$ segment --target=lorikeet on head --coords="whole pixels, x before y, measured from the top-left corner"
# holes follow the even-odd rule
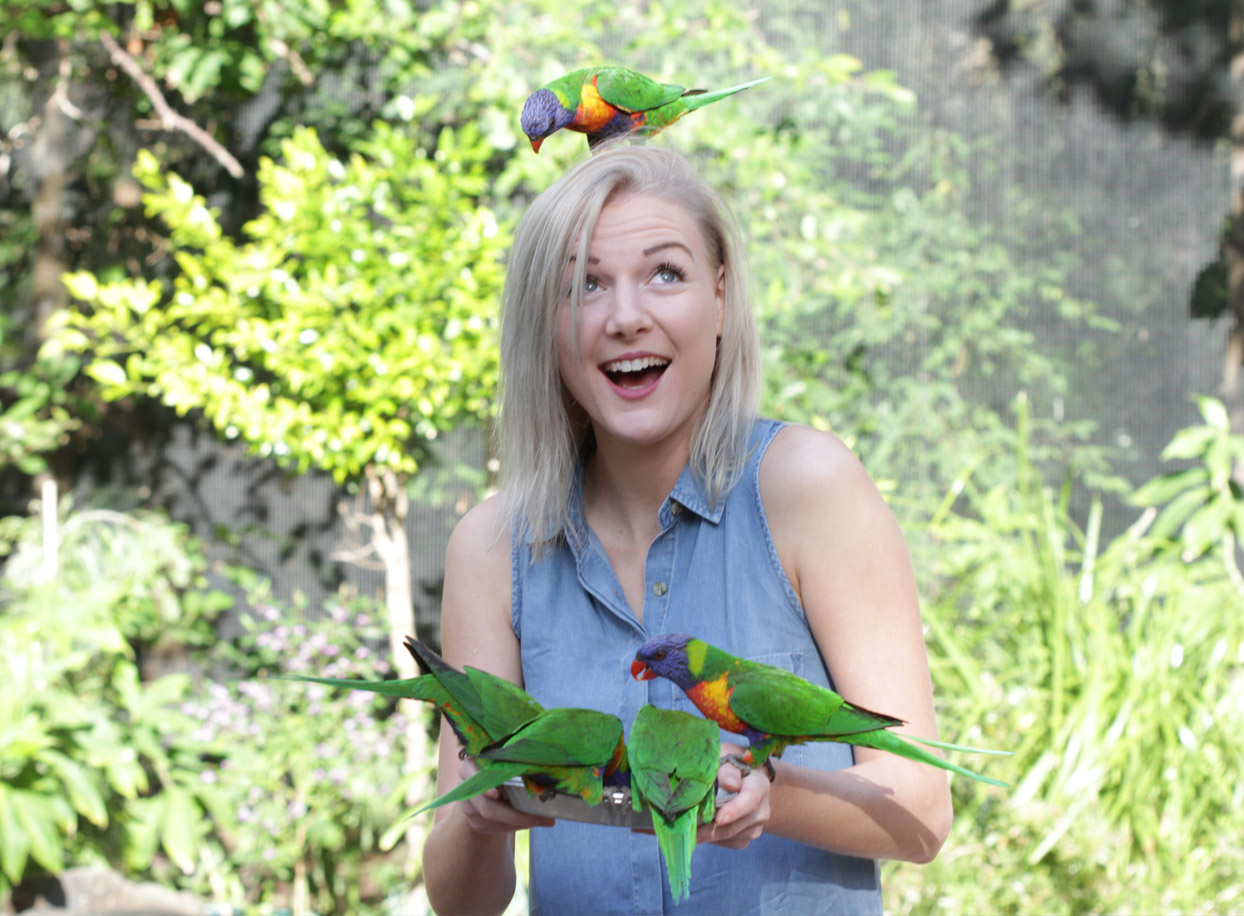
[[[784,669],[740,659],[700,640],[681,634],[666,634],[650,640],[639,649],[631,670],[636,679],[648,680],[662,675],[680,687],[704,715],[726,730],[746,736],[750,745],[741,762],[752,767],[763,765],[770,755],[779,756],[788,745],[814,741],[833,741],[875,748],[998,786],[1007,785],[941,759],[910,741],[948,750],[987,753],[1006,753],[965,747],[914,736],[909,740],[887,729],[903,724],[902,720],[853,705],[833,691],[811,683]]]
[[[712,820],[715,813],[715,783],[720,751],[718,726],[713,722],[681,711],[643,706],[632,723],[627,750],[631,771],[631,789],[633,809],[650,811],[675,903],[689,896],[691,858],[694,850],[698,823]]]
[[[470,798],[518,776],[522,778],[529,793],[539,795],[556,791],[579,796],[590,805],[600,804],[605,786],[615,784],[628,769],[621,721],[615,716],[589,709],[555,708],[542,713],[501,744],[483,751],[478,755],[479,771],[415,813]]]
[[[446,718],[463,746],[463,753],[472,756],[507,738],[542,712],[544,708],[521,688],[506,680],[468,666],[463,672],[453,668],[430,649],[408,638],[406,644],[423,669],[429,673],[410,679],[374,681],[289,675],[285,678],[366,691],[397,698],[414,699],[433,703]]]
[[[522,127],[536,153],[545,138],[560,129],[568,129],[586,134],[590,148],[594,149],[605,140],[638,132],[654,135],[687,113],[767,80],[763,78],[720,90],[710,91],[657,82],[635,71],[619,67],[593,67],[573,71],[547,84],[530,95],[524,106],[521,118]]]

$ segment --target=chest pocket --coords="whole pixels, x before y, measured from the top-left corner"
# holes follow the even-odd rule
[[[747,660],[781,668],[803,677],[804,663],[803,654],[796,652],[772,652],[754,655],[738,655]],[[804,746],[796,745],[787,748],[782,754],[780,759],[787,763],[803,766],[809,765]],[[683,691],[675,689],[673,696],[674,708],[699,716],[703,715]],[[739,745],[746,745],[747,741],[744,737],[721,729],[721,740]]]

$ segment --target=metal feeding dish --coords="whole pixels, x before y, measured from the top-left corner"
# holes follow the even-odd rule
[[[552,790],[541,795],[530,795],[519,777],[515,777],[501,785],[502,795],[511,806],[522,812],[538,816],[635,829],[652,830],[652,820],[649,811],[634,811],[633,806],[630,788],[606,788],[601,802],[595,806],[589,805],[580,797]],[[733,797],[735,793],[724,793],[719,790],[716,801],[718,807]]]

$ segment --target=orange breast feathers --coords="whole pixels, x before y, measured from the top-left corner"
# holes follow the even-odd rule
[[[732,712],[729,706],[729,699],[732,689],[728,685],[728,674],[723,674],[715,680],[702,682],[687,693],[689,697],[701,712],[708,718],[713,720],[723,729],[737,733],[743,733],[746,724]]]
[[[591,133],[600,130],[614,117],[618,110],[599,95],[594,78],[590,82],[584,85],[581,90],[581,100],[576,112],[574,130]]]

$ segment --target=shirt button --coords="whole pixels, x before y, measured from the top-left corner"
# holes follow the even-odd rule
[[[667,591],[667,584],[661,581],[659,581],[654,584],[653,589],[654,594],[658,597],[661,597],[665,595]]]
[[[679,516],[683,508],[680,503],[676,502],[672,502],[670,506],[670,513],[675,516]]]

